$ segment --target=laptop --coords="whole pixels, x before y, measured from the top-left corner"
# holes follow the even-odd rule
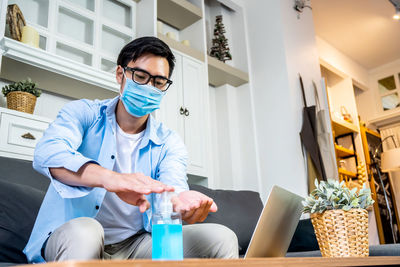
[[[301,202],[303,198],[282,188],[275,185],[270,192],[267,200],[254,231],[244,258],[275,257],[284,257],[288,249],[302,213],[303,207]]]

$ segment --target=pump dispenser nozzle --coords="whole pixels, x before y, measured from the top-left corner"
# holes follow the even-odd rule
[[[173,211],[173,206],[171,200],[171,196],[170,192],[165,192],[161,193],[159,208],[161,214],[171,214]]]

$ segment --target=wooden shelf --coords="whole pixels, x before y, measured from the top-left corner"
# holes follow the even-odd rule
[[[341,146],[335,145],[335,148],[337,157],[341,157],[341,158],[345,157],[354,156],[355,154],[356,153],[352,150],[345,148]]]
[[[111,73],[96,69],[95,68],[49,52],[33,47],[12,39],[4,37],[0,45],[0,50],[3,50],[1,77],[8,80],[22,80],[28,72],[30,77],[37,82],[41,88],[55,93],[74,98],[88,98],[90,99],[114,97],[119,91],[119,86],[115,79],[115,75]]]
[[[181,43],[175,40],[170,38],[163,34],[159,33],[158,32],[157,37],[166,43],[172,48],[181,52],[192,57],[204,62],[205,58],[203,53],[189,46],[184,45]]]
[[[249,82],[249,74],[238,69],[224,63],[220,61],[213,57],[208,56],[208,67],[209,83],[213,86],[217,87],[221,86],[225,84],[229,84],[236,87],[244,84]]]
[[[341,168],[338,168],[339,176],[340,174],[353,178],[357,178],[357,173],[351,172]]]
[[[336,137],[342,135],[350,133],[358,133],[358,129],[357,126],[352,123],[348,122],[344,120],[339,120],[332,117],[333,130],[335,131],[335,135]]]
[[[203,17],[202,10],[198,7],[194,5],[186,0],[162,0],[158,1],[157,8],[157,15],[160,20],[180,30],[181,30],[191,25]]]

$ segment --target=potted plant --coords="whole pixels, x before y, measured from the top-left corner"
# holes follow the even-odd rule
[[[316,189],[312,191],[308,197],[302,202],[304,207],[303,213],[311,213],[311,219],[320,249],[322,256],[327,257],[360,257],[369,255],[368,228],[368,212],[366,208],[373,204],[370,189],[365,187],[365,183],[362,189],[355,188],[351,190],[345,186],[344,181],[340,182],[336,180],[320,181],[315,180]]]
[[[7,97],[7,108],[28,113],[33,114],[36,102],[36,98],[41,95],[41,90],[37,88],[37,84],[29,78],[25,80],[19,81],[9,85],[7,85],[2,88],[2,92],[5,97]]]

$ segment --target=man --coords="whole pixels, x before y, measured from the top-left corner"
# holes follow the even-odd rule
[[[24,250],[29,262],[37,262],[66,260],[151,258],[151,219],[154,194],[166,191],[175,191],[176,196],[172,198],[174,210],[181,213],[183,220],[190,224],[204,220],[210,212],[215,212],[217,207],[213,200],[198,192],[188,190],[186,175],[187,152],[179,136],[154,120],[149,114],[159,108],[160,102],[171,83],[170,79],[174,66],[174,57],[167,44],[154,37],[143,37],[132,41],[121,50],[117,62],[116,79],[120,86],[120,96],[113,99],[98,101],[80,100],[71,102],[65,105],[36,146],[33,165],[36,170],[46,175],[52,180],[40,209],[28,243]],[[197,224],[183,226],[184,257],[238,257],[238,247],[236,235],[224,226],[213,224]]]

